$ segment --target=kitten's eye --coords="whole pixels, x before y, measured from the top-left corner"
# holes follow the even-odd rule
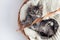
[[[36,10],[32,10],[32,14],[35,14]]]

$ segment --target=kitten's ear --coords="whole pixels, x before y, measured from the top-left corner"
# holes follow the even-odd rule
[[[43,5],[41,5],[40,4],[39,9],[43,9]]]
[[[33,8],[33,5],[30,5],[30,8]]]

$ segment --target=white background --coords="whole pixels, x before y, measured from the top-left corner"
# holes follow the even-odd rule
[[[18,28],[17,19],[18,15],[18,11],[20,7],[20,3],[21,4],[23,0],[0,0],[0,40],[25,40],[24,36],[22,36],[22,34],[16,31]]]

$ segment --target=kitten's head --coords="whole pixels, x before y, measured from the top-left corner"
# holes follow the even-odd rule
[[[42,10],[43,6],[42,5],[38,6],[40,5],[34,6],[31,5],[29,8],[28,6],[27,13],[33,17],[41,17],[42,15]]]

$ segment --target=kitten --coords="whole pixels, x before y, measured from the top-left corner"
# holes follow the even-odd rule
[[[34,6],[30,5],[32,6],[28,7],[26,12],[27,14],[26,19],[22,21],[22,23],[23,25],[30,24],[37,18],[40,17],[42,17],[42,5],[38,6],[40,5]]]
[[[32,25],[34,26],[30,28],[34,30],[39,34],[39,36],[40,34],[42,38],[50,38],[54,35],[55,35],[59,26],[59,25],[55,19],[46,19],[48,20],[43,20],[39,23]]]

